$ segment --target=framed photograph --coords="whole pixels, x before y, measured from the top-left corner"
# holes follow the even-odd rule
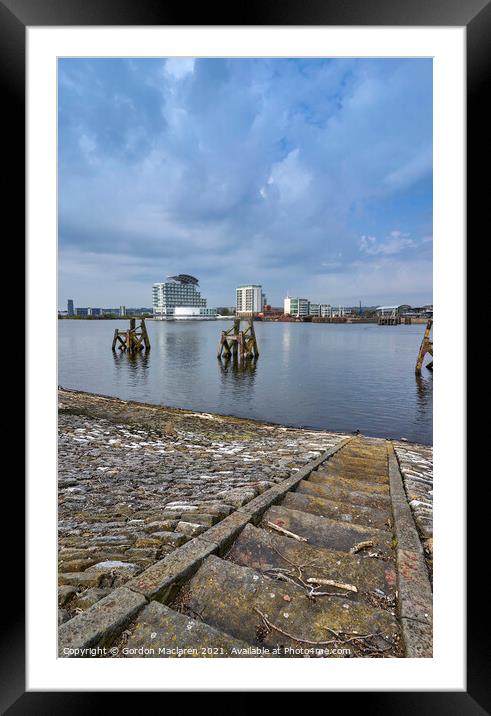
[[[1,1],[0,47],[9,144],[15,151],[6,205],[26,217],[27,436],[25,493],[11,498],[26,503],[26,606],[17,585],[5,638],[3,712],[79,711],[94,691],[340,691],[377,700],[377,711],[489,713],[483,640],[475,610],[466,611],[466,553],[479,551],[466,529],[465,302],[466,227],[482,212],[484,187],[471,179],[486,158],[484,99],[489,82],[490,3],[478,0],[459,6],[403,2],[252,6],[243,18],[198,11],[191,26],[176,5]],[[472,524],[478,524],[480,506],[471,501]]]

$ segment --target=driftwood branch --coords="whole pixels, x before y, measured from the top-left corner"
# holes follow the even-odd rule
[[[267,526],[277,531],[298,541],[307,542],[308,540],[304,537],[298,535],[267,520]]]
[[[338,582],[334,580],[319,578],[308,578],[306,583],[312,584],[316,584],[324,586],[330,586],[338,588],[347,591],[358,592],[357,587],[351,584]]]
[[[355,554],[365,548],[372,547],[373,547],[373,541],[363,541],[356,544],[350,549],[350,554]]]

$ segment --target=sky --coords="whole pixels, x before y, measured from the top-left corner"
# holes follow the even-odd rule
[[[280,307],[287,294],[334,305],[422,304],[432,302],[432,61],[428,59],[103,59],[60,59],[58,68],[59,308],[71,297],[77,307],[151,306],[152,285],[180,272],[196,276],[209,307],[235,305],[235,286],[259,282],[270,304]]]

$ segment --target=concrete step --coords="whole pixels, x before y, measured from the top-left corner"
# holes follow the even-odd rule
[[[322,471],[313,471],[308,479],[309,482],[326,486],[338,486],[350,491],[360,492],[384,495],[389,495],[389,485],[387,484],[366,481],[357,479],[331,475]]]
[[[308,579],[317,577],[354,585],[358,591],[349,593],[347,598],[356,601],[366,601],[372,604],[378,600],[389,607],[395,598],[396,576],[394,568],[390,563],[375,559],[366,559],[360,556],[313,546],[309,544],[286,538],[280,535],[248,524],[235,542],[226,559],[242,566],[247,566],[270,577],[274,576],[273,570],[282,570],[285,575],[296,579],[300,577],[305,583]],[[321,590],[337,592],[336,588],[324,586]],[[338,590],[342,595],[345,590]]]
[[[339,633],[376,634],[375,641],[381,650],[397,644],[399,633],[398,623],[389,612],[339,597],[318,597],[314,601],[307,596],[303,588],[286,582],[274,581],[247,567],[242,567],[214,556],[209,556],[181,594],[181,606],[199,615],[204,622],[250,644],[277,650],[273,655],[298,656],[298,653],[289,653],[288,649],[334,648],[340,645]],[[373,655],[373,653],[357,653],[355,643],[351,642],[346,645],[357,656]],[[397,646],[383,655],[396,655]],[[370,636],[370,643],[374,644],[374,638]]]
[[[391,501],[389,495],[352,491],[345,488],[337,484],[327,485],[306,480],[302,480],[297,486],[295,494],[302,494],[311,495],[346,503],[353,505],[372,506],[377,509],[391,511]]]
[[[291,492],[286,494],[281,504],[282,506],[320,516],[334,519],[351,524],[356,524],[379,529],[390,529],[387,523],[391,515],[391,511],[386,509],[382,510],[369,506],[354,505],[347,502],[336,501],[312,495]]]
[[[193,658],[244,658],[258,655],[248,653],[249,645],[203,622],[169,608],[153,600],[139,614],[135,622],[128,627],[130,635],[124,647],[124,656],[132,658],[152,657],[157,658],[178,658],[182,657]]]
[[[280,506],[270,507],[263,516],[261,526],[269,530],[266,523],[271,522],[301,537],[305,537],[310,544],[330,549],[348,552],[360,542],[371,541],[373,545],[361,551],[359,556],[366,556],[370,553],[380,554],[383,559],[393,558],[392,539],[392,532],[347,523],[306,513],[301,511]]]

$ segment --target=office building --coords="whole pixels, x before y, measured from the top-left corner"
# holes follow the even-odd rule
[[[287,296],[284,300],[284,314],[289,315],[293,317],[304,317],[309,315],[310,309],[310,302],[308,299],[296,297],[291,297]]]

